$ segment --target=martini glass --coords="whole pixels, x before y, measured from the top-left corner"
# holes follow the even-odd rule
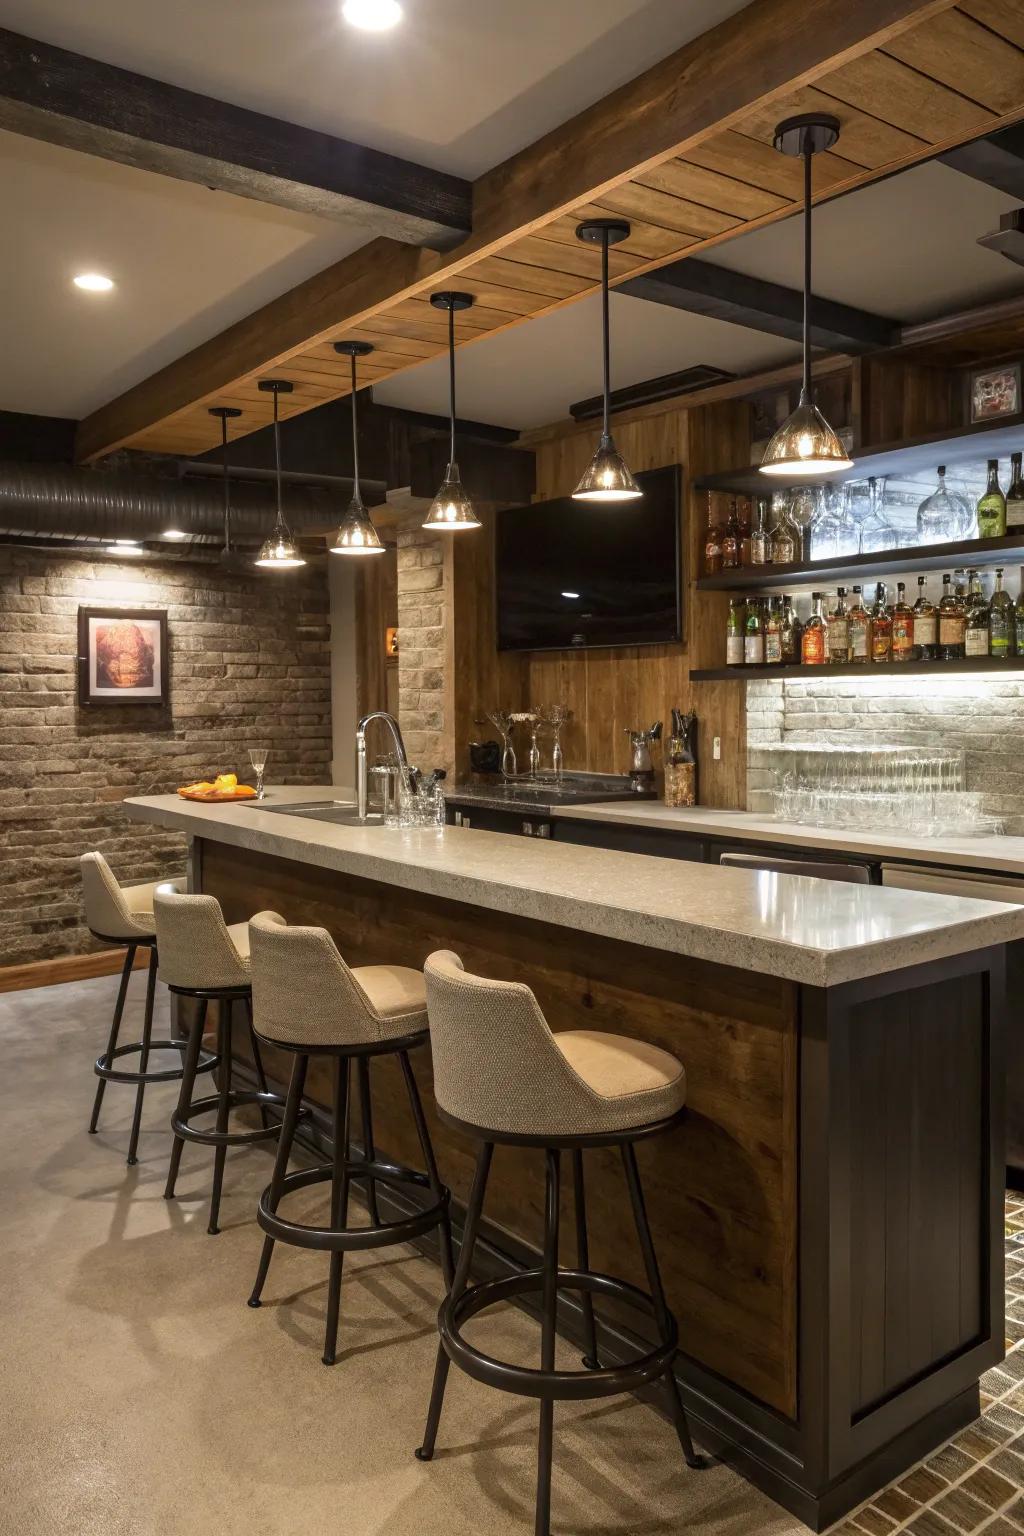
[[[261,801],[264,797],[264,774],[269,752],[267,747],[255,747],[250,749],[249,754],[250,763],[256,775],[256,798]]]

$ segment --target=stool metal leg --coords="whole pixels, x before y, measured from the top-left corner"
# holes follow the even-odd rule
[[[422,1104],[408,1052],[399,1052],[400,1059],[414,1120],[432,1191],[436,1198],[440,1200],[444,1192]],[[446,1213],[439,1229],[440,1260],[446,1289],[451,1290],[454,1274],[450,1218]]]
[[[369,1064],[366,1058],[360,1057],[357,1064],[360,1099],[360,1110],[364,1156],[367,1161],[371,1162],[375,1160],[375,1150],[372,1120],[372,1110],[369,1074]],[[367,1181],[367,1200],[370,1217],[373,1225],[381,1225],[377,1199],[376,1181],[370,1177]]]
[[[105,1067],[109,1068],[112,1064],[114,1052],[117,1046],[119,1032],[131,973],[133,968],[137,945],[131,943],[127,949],[106,1052],[103,1059]],[[95,1134],[107,1079],[100,1077],[97,1085],[89,1127],[89,1134]]]
[[[541,1370],[553,1372],[555,1364],[560,1200],[560,1151],[550,1148],[546,1152],[546,1206],[543,1266]],[[548,1397],[541,1400],[539,1421],[537,1491],[535,1525],[535,1536],[550,1536],[550,1504],[553,1440],[553,1400]]]
[[[221,1076],[215,1129],[219,1134],[228,1131],[232,1072],[232,1003],[231,999],[221,998],[218,1009],[218,1052],[221,1058]],[[215,1147],[214,1171],[208,1227],[208,1235],[219,1234],[219,1213],[227,1146],[222,1142]]]
[[[648,1219],[634,1146],[631,1142],[622,1145],[622,1157],[633,1213],[650,1289],[659,1325],[664,1336],[669,1333],[669,1314]],[[703,1458],[695,1453],[683,1405],[674,1373],[670,1366],[665,1378],[670,1410],[687,1465],[694,1469],[705,1465]]]
[[[269,1208],[275,1213],[282,1195],[283,1185],[300,1110],[308,1062],[308,1056],[296,1054],[293,1064],[270,1189]],[[256,1280],[248,1302],[249,1307],[258,1308],[261,1304],[261,1293],[266,1280],[276,1239],[266,1234],[264,1241]]]
[[[185,1054],[177,1108],[177,1118],[182,1118],[186,1114],[191,1103],[202,1044],[207,1012],[207,1001],[202,999],[191,1026]],[[175,1134],[164,1195],[168,1199],[173,1198],[185,1139]]]
[[[244,999],[249,1029],[249,1036],[256,1073],[259,1092],[265,1094],[269,1092],[259,1041],[253,1026],[253,1013],[251,995]],[[268,1110],[266,1105],[260,1104],[261,1125],[267,1130],[270,1125]]]
[[[338,1057],[335,1066],[333,1120],[333,1166],[331,1212],[331,1226],[336,1232],[347,1224],[349,1188],[350,1090],[351,1062],[349,1058]],[[328,1305],[323,1362],[327,1366],[335,1364],[343,1262],[343,1252],[337,1251],[331,1254],[328,1294]]]
[[[465,1291],[470,1272],[493,1154],[493,1143],[481,1143],[467,1210],[458,1262],[446,1305],[458,1298]],[[450,1364],[443,1342],[439,1341],[432,1389],[423,1441],[414,1454],[420,1461],[429,1461],[433,1456]]]
[[[152,1031],[154,1001],[158,958],[155,946],[151,946],[150,951],[143,1033],[141,1042],[139,1070],[143,1073],[147,1072]],[[136,1099],[131,1130],[127,1161],[128,1166],[134,1166],[137,1162],[137,1147],[140,1130],[145,1087],[145,1083],[140,1081],[137,1087]]]
[[[586,1212],[584,1176],[581,1150],[575,1149],[572,1155],[577,1247],[577,1266],[582,1271],[589,1271],[590,1267]],[[586,1350],[581,1362],[589,1369],[600,1369],[597,1347],[596,1330],[592,1294],[588,1291],[582,1291],[582,1303]]]

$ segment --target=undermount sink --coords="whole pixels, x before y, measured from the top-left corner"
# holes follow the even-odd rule
[[[249,808],[272,814],[279,814],[342,825],[349,824],[370,827],[383,825],[383,815],[379,812],[372,812],[364,820],[360,820],[355,802],[324,801],[320,802],[303,802],[291,804],[269,805],[265,802],[248,801]]]

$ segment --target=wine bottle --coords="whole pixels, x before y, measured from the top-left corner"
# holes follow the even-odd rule
[[[977,510],[979,534],[980,539],[1005,536],[1007,525],[1006,501],[999,486],[998,473],[999,464],[997,459],[989,459],[988,464],[988,481],[986,490],[978,502]]]
[[[718,574],[722,568],[722,530],[718,522],[713,493],[708,492],[707,526],[704,547],[704,572],[708,575]]]
[[[729,611],[727,623],[726,665],[742,665],[744,656],[744,626],[745,612],[743,599],[734,597],[729,599]]]
[[[1011,482],[1006,497],[1006,532],[1018,534],[1024,533],[1024,476],[1022,476],[1022,452],[1016,452],[1011,455]]]
[[[997,568],[995,578],[995,588],[989,607],[989,648],[991,656],[1004,659],[1015,655],[1015,625],[1014,604],[1009,594],[1003,587],[1003,568]]]
[[[744,665],[762,665],[765,659],[764,642],[764,628],[760,599],[751,599],[747,605],[746,617],[744,627]]]
[[[989,653],[989,609],[984,597],[977,571],[971,573],[966,606],[964,653],[966,657],[987,657]]]

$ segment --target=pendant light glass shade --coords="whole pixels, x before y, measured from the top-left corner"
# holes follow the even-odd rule
[[[605,219],[587,221],[579,225],[576,231],[577,238],[586,243],[599,243],[602,251],[602,279],[601,284],[603,369],[602,416],[602,435],[593,459],[572,494],[574,500],[612,504],[639,499],[643,493],[614,443],[610,430],[610,335],[609,312],[609,246],[627,238],[631,227],[626,221]]]
[[[275,526],[270,536],[261,546],[254,564],[260,568],[278,570],[290,569],[304,566],[306,562],[293,537],[284,517],[283,504],[278,397],[282,393],[290,393],[293,387],[290,382],[281,380],[260,380],[257,388],[273,395],[273,416],[277,509]]]
[[[840,438],[813,402],[811,382],[811,346],[812,178],[811,165],[814,154],[832,148],[839,136],[839,123],[836,118],[823,114],[803,114],[778,124],[774,137],[774,148],[787,155],[802,157],[804,170],[803,362],[802,386],[798,405],[769,441],[759,468],[764,474],[797,478],[817,476],[851,468],[852,462]]]
[[[449,459],[444,479],[433,501],[422,526],[426,529],[442,530],[450,532],[478,529],[481,525],[470,497],[461,481],[455,453],[456,419],[454,315],[458,311],[470,308],[475,301],[472,295],[450,291],[431,294],[430,303],[436,308],[447,310],[449,318],[450,443]]]
[[[329,552],[347,556],[373,555],[385,552],[385,548],[362,500],[359,473],[357,405],[356,359],[373,351],[372,343],[354,342],[335,342],[335,349],[339,354],[349,356],[351,364],[351,400],[353,467],[353,495]]]

